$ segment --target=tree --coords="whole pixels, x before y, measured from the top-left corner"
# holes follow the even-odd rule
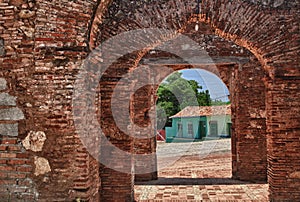
[[[159,86],[157,94],[158,98],[157,103],[157,123],[158,129],[162,129],[166,126],[171,126],[171,120],[168,118],[173,115],[174,115],[184,108],[188,106],[207,106],[211,105],[211,101],[209,93],[207,90],[205,92],[201,92],[202,87],[194,80],[187,80],[181,77],[183,73],[177,72],[171,75]]]

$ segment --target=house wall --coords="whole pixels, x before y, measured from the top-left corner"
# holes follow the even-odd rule
[[[170,137],[175,137],[179,138],[178,129],[178,124],[181,123],[183,128],[182,129],[182,138],[198,139],[199,137],[198,128],[199,122],[200,120],[204,120],[205,122],[206,118],[204,117],[194,117],[192,118],[173,118],[172,121],[172,131],[174,131],[175,132],[167,136]],[[193,125],[193,135],[188,134],[188,123],[192,123]]]
[[[225,135],[229,135],[228,132],[228,123],[231,123],[231,116],[229,115],[218,115],[214,116],[207,116],[207,137],[211,137],[210,122],[212,121],[216,121],[218,125],[218,136]]]
[[[197,127],[199,119],[197,118],[182,118],[178,120],[177,124],[181,123],[182,125],[182,134],[183,138],[189,138],[194,139],[198,137]],[[193,124],[193,134],[188,134],[188,125],[189,123]]]
[[[172,125],[171,127],[167,127],[165,128],[166,132],[166,140],[167,144],[168,142],[172,142],[173,141],[173,137],[174,139],[178,134],[178,130],[177,126],[179,119],[177,118],[173,118],[172,121]]]
[[[166,127],[166,131],[167,137],[168,138],[167,142],[171,142],[173,137],[174,138],[183,138],[198,139],[200,138],[199,127],[199,121],[205,121],[206,125],[206,129],[205,127],[206,132],[204,137],[214,137],[211,135],[210,126],[210,121],[216,121],[218,126],[218,132],[217,137],[223,135],[229,135],[228,132],[228,123],[231,123],[231,116],[229,115],[217,115],[215,116],[198,117],[182,118],[172,118],[172,127]],[[193,129],[194,135],[192,136],[188,134],[188,126],[189,122],[193,124]],[[182,135],[182,137],[179,136],[178,131],[178,124],[181,123],[183,128]]]

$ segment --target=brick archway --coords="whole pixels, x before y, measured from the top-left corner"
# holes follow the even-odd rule
[[[65,1],[58,0],[48,1],[8,1],[4,0],[1,4],[0,11],[0,76],[9,81],[9,92],[18,98],[18,106],[24,113],[25,119],[19,126],[19,143],[32,131],[39,131],[46,134],[47,138],[41,151],[25,151],[27,156],[38,156],[48,160],[51,171],[35,175],[37,161],[27,161],[21,169],[34,168],[23,175],[15,175],[7,176],[7,170],[2,170],[0,175],[13,180],[8,186],[28,188],[35,191],[35,195],[29,196],[20,189],[16,196],[29,200],[39,199],[45,201],[53,199],[71,201],[77,198],[89,200],[99,200],[99,192],[103,199],[113,200],[111,188],[116,187],[114,197],[124,200],[132,200],[132,176],[120,174],[112,170],[99,168],[98,162],[87,152],[77,135],[72,114],[72,98],[74,81],[83,61],[94,47],[98,46],[102,41],[122,32],[138,28],[147,28],[156,27],[170,29],[183,33],[194,12],[195,2],[187,2],[182,0],[138,1],[134,4],[129,1]],[[221,38],[230,40],[254,54],[263,68],[259,71],[253,71],[254,75],[263,69],[268,73],[263,82],[266,88],[265,104],[266,108],[268,180],[270,187],[270,200],[291,200],[296,201],[300,199],[299,166],[299,102],[300,98],[299,37],[299,1],[256,1],[204,0],[202,6],[201,21],[212,29],[213,33]],[[118,80],[121,76],[136,66],[147,50],[127,55],[119,60],[122,64],[108,70],[99,92],[106,96],[101,100],[109,102],[109,98],[112,87],[110,81]],[[124,150],[132,151],[131,140],[111,128],[105,128],[112,134],[111,141],[118,144],[122,138]],[[102,113],[106,122],[111,120],[108,106]],[[7,169],[18,171],[16,165],[9,165]],[[1,182],[1,190],[6,190],[7,185]],[[19,184],[25,178],[30,184]],[[108,177],[113,174],[119,177],[114,179]],[[242,79],[240,84],[245,84],[246,79]],[[162,39],[173,38],[173,34]],[[38,162],[47,167],[43,160]]]
[[[247,2],[235,1],[236,2],[226,1],[203,1],[203,14],[200,19],[203,22],[210,25],[213,29],[215,34],[223,38],[230,40],[239,45],[244,47],[252,52],[256,57],[265,71],[267,71],[268,77],[263,78],[269,92],[270,88],[269,81],[281,80],[282,76],[287,74],[284,72],[294,72],[294,75],[298,75],[298,70],[294,67],[295,61],[289,60],[288,57],[294,57],[291,49],[290,54],[286,54],[286,61],[290,61],[290,64],[285,63],[281,65],[273,61],[278,61],[276,58],[278,54],[284,56],[279,52],[270,53],[277,50],[281,47],[297,47],[297,43],[289,44],[285,39],[287,36],[283,34],[284,32],[276,30],[280,24],[283,29],[290,29],[295,30],[296,21],[290,18],[295,24],[289,26],[279,20],[279,15],[285,15],[284,22],[293,11],[289,10],[287,5],[277,8],[272,8],[272,5],[267,5],[265,9],[262,6]],[[167,10],[160,11],[159,9],[155,9],[157,5],[147,7],[147,9],[138,11],[129,21],[134,26],[124,26],[123,22],[116,19],[112,20],[116,25],[114,33],[125,31],[129,27],[131,29],[151,26],[152,25],[158,25],[164,28],[174,28],[182,32],[187,24],[190,19],[184,14],[191,12],[194,5],[189,5],[179,1],[169,1],[166,5]],[[269,178],[271,198],[276,197],[282,188],[274,189],[272,183],[276,181],[270,174]],[[252,118],[260,118],[265,117],[263,110],[260,112],[254,112],[251,114]],[[164,19],[171,19],[163,23],[156,22],[157,18],[151,19],[150,18],[157,15]],[[269,173],[273,173],[271,160],[274,156],[272,158],[272,152],[269,152]],[[105,24],[102,31],[103,37],[102,39],[106,39],[109,35],[105,28]],[[268,151],[272,148],[271,140],[275,136],[269,136]],[[247,166],[242,166],[236,169],[242,172],[246,170]],[[252,147],[241,143],[239,153],[243,151],[242,146],[250,148]],[[253,162],[260,162],[254,167],[259,168],[262,161],[257,159]],[[183,8],[178,11],[174,9],[179,3]],[[139,19],[143,17],[147,19],[144,24]],[[239,138],[244,139],[251,136],[244,135]],[[266,97],[266,103],[269,103],[270,97]],[[270,132],[272,124],[267,124]],[[256,125],[258,122],[253,121],[250,123]],[[142,57],[139,54],[135,59]],[[136,27],[135,22],[140,22]],[[261,34],[263,29],[266,34]],[[149,18],[149,10],[152,11]],[[268,117],[268,123],[269,123],[271,117]],[[245,16],[240,14],[245,12]],[[182,22],[185,26],[180,26]],[[247,159],[247,154],[243,156]],[[298,79],[293,76],[292,79]],[[254,171],[252,174],[257,175]],[[251,26],[252,22],[255,26]],[[265,124],[263,120],[261,124]],[[276,174],[280,175],[280,171]],[[292,33],[290,37],[294,36]],[[261,142],[256,140],[255,142]]]
[[[210,64],[205,64],[193,66],[179,64],[167,65],[175,70],[198,68],[209,70],[214,73],[216,73],[216,69],[219,77],[225,82],[230,92],[230,99],[232,102],[233,121],[232,150],[233,163],[232,161],[233,174],[232,172],[233,178],[251,181],[266,181],[267,176],[266,147],[266,136],[265,103],[264,85],[261,80],[265,77],[264,71],[256,72],[259,68],[261,71],[260,63],[253,57],[246,62],[237,64],[235,61],[217,62],[212,66],[216,66],[217,68],[210,68]],[[136,92],[133,102],[140,103],[149,103],[149,107],[137,106],[137,114],[135,119],[142,123],[143,118],[140,118],[145,110],[156,104],[148,100],[152,93],[155,92],[156,86],[146,86],[144,90],[148,89],[148,94]],[[141,153],[143,152],[148,153],[155,152],[155,138],[151,139],[141,140],[136,140],[134,147]],[[136,176],[136,180],[151,180],[155,179],[157,175],[154,173],[149,173],[141,176]],[[162,75],[162,80],[167,72],[161,73],[157,72],[157,75]],[[145,131],[144,134],[151,134],[154,132],[149,131]],[[155,65],[159,65],[159,63],[154,62]],[[256,93],[256,97],[252,95]]]
[[[297,12],[289,7],[292,5],[275,5],[276,3],[262,7],[259,2],[251,3],[243,1],[203,1],[202,8],[203,12],[199,20],[208,24],[214,29],[214,33],[222,38],[230,40],[252,52],[256,57],[262,66],[267,72],[268,76],[263,79],[267,88],[267,92],[271,92],[273,87],[276,88],[276,82],[283,83],[284,78],[290,78],[295,82],[299,82],[298,76],[299,72],[298,66],[292,58],[295,57],[297,42],[291,43],[286,40],[287,34],[284,30],[290,29],[295,31],[297,24],[296,19],[290,16]],[[128,23],[127,19],[125,21],[114,19],[111,21],[115,22],[120,29],[115,29],[115,34],[126,30],[127,29],[146,27],[157,25],[164,28],[176,29],[181,33],[191,19],[187,16],[193,12],[194,5],[180,1],[168,1],[163,9],[157,9],[157,5],[149,5],[146,10],[141,9],[136,13],[129,17],[129,24],[132,26],[125,26],[121,23]],[[268,141],[268,148],[269,178],[271,199],[274,197],[280,199],[281,196],[280,191],[285,189],[280,186],[274,189],[274,185],[278,181],[273,177],[274,175],[283,177],[283,172],[273,170],[274,160],[274,154],[280,151],[276,147],[276,136],[273,129],[274,125],[271,123],[274,117],[268,116],[272,110],[267,112],[267,123],[268,131],[272,131],[272,136],[269,132]],[[268,110],[272,108],[272,101],[275,94],[267,93],[266,101]],[[252,113],[253,119],[257,114],[257,118],[265,117],[263,109],[260,116],[258,112]],[[297,172],[297,166],[293,163],[293,167],[292,172]],[[279,51],[283,48],[287,49],[287,53],[283,54]],[[103,27],[102,32],[105,40],[106,27]],[[289,37],[295,37],[295,33],[291,32]],[[242,167],[241,171],[246,170],[246,166]],[[157,22],[162,19],[166,19],[161,23]],[[294,23],[285,24],[289,20]],[[239,137],[242,139],[248,136],[246,135]],[[160,18],[153,18],[153,16],[160,16]],[[242,149],[237,152],[241,155]],[[255,160],[261,164],[261,160]],[[281,19],[280,15],[286,16]],[[277,59],[280,54],[281,60]],[[278,131],[279,138],[281,132]],[[247,154],[243,156],[247,159]],[[144,18],[146,21],[139,20]],[[296,135],[295,131],[291,133]],[[281,30],[277,30],[279,26]],[[282,92],[278,93],[282,96]],[[261,33],[264,29],[264,34]],[[295,105],[296,100],[293,101]],[[293,127],[296,126],[294,122]],[[261,166],[257,165],[256,168]],[[254,171],[255,175],[258,174]]]

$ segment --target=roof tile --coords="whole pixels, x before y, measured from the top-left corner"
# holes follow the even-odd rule
[[[231,105],[224,105],[220,106],[188,106],[181,111],[174,115],[169,118],[189,117],[207,116],[218,115],[231,115]]]

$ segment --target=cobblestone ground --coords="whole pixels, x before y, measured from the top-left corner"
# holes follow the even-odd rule
[[[192,143],[174,143],[170,144],[162,143],[158,143],[158,149],[159,179],[155,181],[145,182],[140,182],[135,185],[135,197],[136,201],[268,201],[268,184],[258,184],[231,179],[231,163],[230,140],[226,139],[224,140],[217,140]]]

